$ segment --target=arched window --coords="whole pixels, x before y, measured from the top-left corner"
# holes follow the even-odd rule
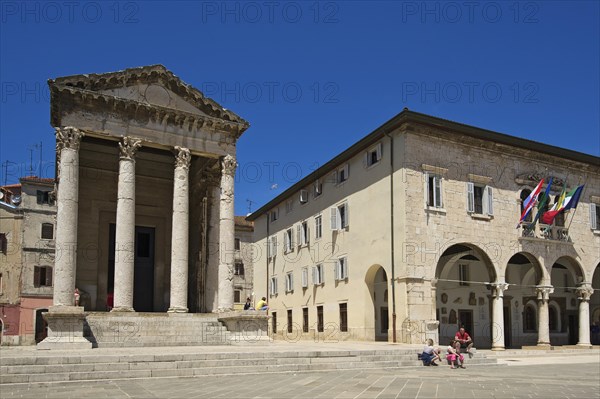
[[[525,307],[523,314],[523,328],[524,332],[533,332],[537,331],[536,309],[534,305],[529,302]]]
[[[523,189],[521,192],[520,198],[521,200],[521,205],[520,207],[521,211],[521,215],[523,211],[524,210],[523,205],[527,197],[531,194],[531,190],[527,189]],[[532,220],[532,212],[534,211],[531,211],[524,220],[526,222],[531,222]]]

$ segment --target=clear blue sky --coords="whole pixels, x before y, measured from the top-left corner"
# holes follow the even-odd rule
[[[48,79],[72,74],[108,72],[141,65],[162,64],[184,80],[252,123],[237,145],[239,168],[236,185],[236,214],[247,214],[249,198],[253,211],[408,106],[412,110],[590,154],[600,155],[600,28],[600,1],[466,2],[434,2],[410,1],[388,2],[279,1],[239,2],[206,1],[194,2],[83,2],[1,1],[0,76],[1,87],[0,156],[3,165],[9,160],[7,176],[3,166],[1,184],[14,182],[29,171],[31,149],[36,174],[41,153],[33,146],[42,142],[43,177],[53,177],[54,137],[49,122]]]

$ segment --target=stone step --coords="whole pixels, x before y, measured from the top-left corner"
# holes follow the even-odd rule
[[[63,365],[33,366],[4,366],[0,375],[0,384],[57,382],[91,380],[142,378],[159,377],[175,377],[238,374],[256,374],[285,372],[347,370],[351,369],[416,368],[422,367],[422,362],[414,360],[388,360],[370,361],[353,356],[351,361],[344,357],[337,357],[337,362],[320,362],[321,358],[280,358],[274,363],[273,359],[247,359],[240,364],[241,359],[226,359],[200,362],[192,361],[109,363],[91,363]],[[496,365],[494,359],[470,359],[468,365]]]

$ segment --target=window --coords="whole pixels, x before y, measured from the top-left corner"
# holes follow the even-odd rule
[[[276,236],[272,236],[267,239],[267,254],[268,258],[272,258],[276,256],[277,244],[277,238]]]
[[[303,313],[303,331],[304,333],[308,333],[309,331],[309,323],[308,308],[304,308],[302,309]]]
[[[234,302],[236,303],[240,303],[241,301],[241,290],[237,289],[235,289],[234,292]]]
[[[241,240],[239,238],[235,238],[234,241],[234,249],[239,251],[241,248]]]
[[[48,287],[52,286],[52,267],[48,266],[34,266],[34,287],[48,286]]]
[[[492,187],[467,181],[467,212],[476,214],[487,215],[493,215],[493,192]]]
[[[286,275],[286,292],[293,292],[293,272],[288,272]]]
[[[44,239],[53,239],[53,225],[50,223],[43,223],[41,227],[41,238]]]
[[[334,180],[336,184],[340,184],[348,180],[349,176],[349,165],[345,164],[334,172],[333,174]]]
[[[234,266],[234,273],[235,275],[244,276],[245,272],[244,268],[244,264],[240,262],[236,262]]]
[[[348,265],[346,256],[338,259],[336,263],[335,270],[336,280],[344,280],[348,278]]]
[[[274,210],[270,212],[271,223],[277,220],[278,220],[279,216],[278,208],[275,208]]]
[[[469,275],[468,264],[459,264],[459,281],[460,281],[459,285],[462,286],[469,286]]]
[[[319,332],[323,332],[324,330],[324,325],[323,310],[323,306],[317,306],[317,331]]]
[[[523,327],[524,331],[537,331],[536,314],[536,310],[534,306],[528,303],[525,307],[523,314]]]
[[[382,143],[378,143],[377,145],[368,150],[365,154],[364,162],[366,167],[368,167],[372,166],[376,164],[381,160],[382,154]]]
[[[346,202],[338,206],[330,208],[331,218],[331,230],[336,231],[341,230],[347,228],[349,225],[349,218],[348,203]]]
[[[40,204],[46,204],[53,205],[54,201],[52,200],[52,196],[50,195],[51,191],[49,191],[37,190],[37,203]]]
[[[324,269],[322,264],[317,264],[317,265],[313,267],[313,284],[315,285],[319,285],[324,283]]]
[[[339,304],[340,324],[340,331],[342,332],[346,332],[348,331],[347,320],[347,303],[341,303]]]
[[[525,189],[521,191],[520,197],[521,203],[520,207],[521,213],[522,214],[524,210],[524,203],[527,198],[531,193],[531,190],[527,189]],[[529,222],[529,224],[532,220],[532,212],[530,211],[527,215],[523,221],[525,222]]]
[[[438,175],[427,172],[425,174],[426,185],[427,203],[428,207],[443,208],[442,193],[442,183],[441,185],[442,177]]]
[[[316,198],[322,194],[323,190],[323,185],[321,181],[322,180],[316,180],[313,185],[313,197]]]
[[[320,239],[322,236],[322,217],[321,215],[317,215],[315,218],[315,240]]]
[[[600,205],[595,203],[590,203],[590,221],[591,229],[594,230],[600,230]]]
[[[277,295],[278,293],[278,289],[277,278],[276,276],[272,276],[270,280],[270,295]]]
[[[307,202],[308,202],[308,191],[306,190],[300,190],[299,199],[300,203],[303,204]]]
[[[293,251],[294,245],[293,235],[292,232],[292,228],[288,228],[284,233],[284,253],[288,253]]]
[[[277,312],[273,312],[271,313],[272,319],[272,333],[275,334],[277,333]]]
[[[0,233],[0,252],[4,254],[7,254],[7,240],[6,233]]]
[[[308,287],[308,267],[304,267],[302,270],[301,279],[302,288],[304,288]]]
[[[297,236],[298,246],[304,246],[308,245],[309,241],[309,232],[308,223],[309,222],[305,221],[298,225],[297,226]]]
[[[286,201],[286,213],[290,213],[293,209],[293,201],[291,199]]]
[[[292,333],[293,329],[293,318],[292,309],[288,309],[287,312],[287,331],[288,333]]]

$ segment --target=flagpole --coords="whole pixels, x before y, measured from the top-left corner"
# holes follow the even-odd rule
[[[577,207],[576,206],[568,226],[567,227],[567,232],[570,228],[570,226],[573,221],[575,213],[576,213],[577,209]],[[583,195],[583,191],[585,191],[588,178],[588,176],[586,176],[585,182],[583,186],[584,186],[580,196],[580,199]],[[579,182],[581,182],[581,178],[580,177]],[[577,185],[580,186],[580,184]]]

